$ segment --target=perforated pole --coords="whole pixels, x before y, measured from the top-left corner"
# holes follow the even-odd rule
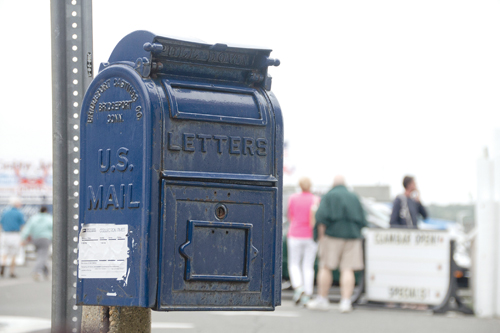
[[[81,310],[75,305],[76,298],[78,223],[79,163],[79,110],[84,93],[93,77],[92,54],[92,0],[51,0],[52,57],[52,98],[53,120],[53,172],[54,178],[53,189],[54,211],[52,303],[52,332],[80,332]]]

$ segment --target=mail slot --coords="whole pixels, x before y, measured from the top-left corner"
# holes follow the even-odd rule
[[[82,103],[81,116],[81,141],[77,305],[136,306],[165,311],[180,310],[272,310],[281,303],[281,257],[283,126],[280,106],[271,90],[271,79],[267,67],[279,65],[279,61],[269,57],[272,50],[200,42],[160,36],[144,31],[136,31],[123,38],[116,46],[107,63],[101,64],[99,73],[90,85]]]

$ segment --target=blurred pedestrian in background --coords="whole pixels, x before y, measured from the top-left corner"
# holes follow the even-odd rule
[[[16,197],[14,197],[9,200],[9,207],[5,209],[0,219],[1,230],[0,235],[0,249],[2,253],[2,262],[0,270],[0,276],[4,277],[5,270],[5,266],[10,263],[10,277],[15,279],[15,262],[16,256],[21,247],[21,241],[20,230],[24,223],[24,217],[20,210],[22,203],[20,199]],[[11,261],[8,261],[9,257]]]
[[[53,218],[47,211],[47,207],[42,206],[39,213],[32,216],[27,222],[20,235],[25,243],[30,238],[36,249],[36,253],[37,257],[35,266],[34,268],[33,277],[37,282],[43,276],[48,280],[49,274],[48,262],[50,246],[52,242],[52,234]]]
[[[397,228],[417,228],[418,215],[421,215],[423,219],[426,219],[428,215],[426,210],[420,201],[420,195],[414,178],[410,176],[405,176],[403,180],[403,186],[405,190],[403,194],[398,195],[394,201],[390,221],[390,226]]]
[[[288,267],[291,283],[294,290],[294,294],[293,299],[296,304],[305,305],[310,299],[313,293],[314,279],[314,265],[317,249],[317,245],[313,238],[313,229],[314,225],[311,222],[311,208],[319,202],[320,198],[311,193],[311,182],[309,178],[304,177],[298,182],[302,192],[294,194],[290,197],[288,207],[288,217],[290,225],[287,237],[288,253]]]
[[[347,189],[345,185],[345,180],[343,176],[337,175],[334,180],[334,187],[322,197],[320,204],[315,216],[318,230],[319,248],[318,254],[319,258],[318,287],[318,296],[307,304],[308,309],[329,310],[328,294],[333,281],[332,271],[340,267],[340,287],[341,291],[340,312],[344,313],[352,311],[351,298],[355,284],[354,271],[364,269],[361,229],[367,225],[364,212],[358,197]]]
[[[420,195],[414,177],[406,175],[403,179],[404,192],[396,197],[393,203],[393,207],[390,220],[390,224],[391,228],[403,228],[418,229],[418,217],[420,214],[424,220],[428,215],[425,208],[420,201]],[[401,308],[407,308],[411,309],[424,310],[428,308],[426,304],[415,304],[403,303]],[[387,303],[387,307],[395,307],[395,303]]]

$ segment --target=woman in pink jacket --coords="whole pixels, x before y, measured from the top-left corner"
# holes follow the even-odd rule
[[[302,192],[292,195],[289,200],[288,211],[288,217],[290,225],[287,237],[288,251],[288,268],[292,286],[294,290],[294,295],[293,299],[296,304],[305,305],[312,295],[314,282],[314,262],[316,257],[317,245],[313,239],[313,226],[314,216],[311,212],[319,203],[320,199],[310,192],[311,186],[311,182],[309,178],[302,178],[299,182]]]

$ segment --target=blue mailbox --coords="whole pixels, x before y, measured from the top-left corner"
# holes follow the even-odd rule
[[[159,36],[145,31],[136,31],[122,38],[89,87],[82,104],[81,118],[80,217],[77,296],[77,305],[131,306],[147,307],[159,310],[271,310],[281,303],[282,193],[283,125],[280,107],[272,92],[268,66],[279,66],[279,61],[269,57],[271,50],[202,43]]]

